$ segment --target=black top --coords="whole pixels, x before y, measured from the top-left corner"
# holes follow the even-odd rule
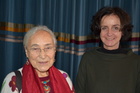
[[[115,52],[110,51],[99,48],[96,48],[92,50],[85,53],[82,58],[79,67],[78,74],[76,78],[76,85],[75,87],[76,93],[140,93],[140,56],[139,56],[135,54],[130,50],[125,49],[127,50],[120,51],[120,49],[116,50],[114,50]],[[121,52],[116,52],[119,51]]]

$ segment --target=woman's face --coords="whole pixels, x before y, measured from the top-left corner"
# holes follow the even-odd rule
[[[56,50],[55,49],[55,45],[53,41],[53,39],[49,33],[41,30],[37,32],[29,39],[27,47],[25,51],[26,51],[26,55],[28,58],[32,66],[33,66],[37,73],[39,77],[42,77],[47,76],[47,73],[46,73],[51,66],[52,66],[54,62],[55,54]]]
[[[119,48],[120,40],[122,36],[122,32],[120,31],[121,25],[120,20],[118,16],[111,14],[113,15],[108,15],[104,16],[101,20],[101,25],[100,23],[101,27],[101,30],[100,37],[103,43],[103,47],[108,50],[112,50],[117,49]]]

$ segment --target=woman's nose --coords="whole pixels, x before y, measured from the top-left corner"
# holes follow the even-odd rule
[[[109,28],[107,32],[107,35],[110,36],[111,36],[113,32],[111,28]]]
[[[41,53],[39,54],[40,58],[44,59],[47,55],[47,53],[43,50],[39,52]]]

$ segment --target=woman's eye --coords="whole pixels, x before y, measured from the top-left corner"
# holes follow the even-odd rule
[[[106,27],[101,27],[101,30],[106,30],[108,28]]]
[[[118,27],[113,27],[117,30],[118,30]]]
[[[33,50],[37,50],[37,48],[33,48]]]
[[[118,27],[114,27],[114,30],[118,30],[117,31],[121,29]]]
[[[35,51],[39,50],[39,48],[31,48],[31,50]]]
[[[47,47],[44,49],[48,49],[48,50],[53,48],[51,47]]]

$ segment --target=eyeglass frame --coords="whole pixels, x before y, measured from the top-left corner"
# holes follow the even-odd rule
[[[35,53],[39,55],[40,55],[40,54],[42,51],[43,49],[45,53],[49,52],[47,53],[49,53],[54,51],[55,53],[56,47],[57,46],[47,46],[47,48],[42,49],[37,47],[38,48],[35,47],[28,49],[27,50],[32,53],[35,54]],[[45,49],[46,49],[46,50],[45,51]],[[49,49],[49,50],[48,51],[48,49]]]

